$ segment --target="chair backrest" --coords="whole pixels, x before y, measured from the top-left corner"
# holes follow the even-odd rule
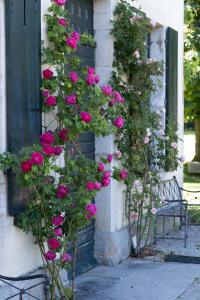
[[[11,288],[13,289],[13,294],[3,299],[0,300],[17,299],[16,297],[19,296],[18,300],[23,300],[25,296],[29,296],[29,298],[41,300],[42,299],[48,300],[49,280],[48,276],[44,274],[39,274],[30,276],[14,277],[9,277],[1,275],[0,276],[0,282],[2,282],[7,285]],[[43,290],[38,299],[38,295],[34,295],[34,291],[32,292],[31,290],[35,289],[41,285],[43,285]],[[28,284],[27,284],[22,288],[20,283],[20,287],[17,287],[16,282],[25,282],[23,281],[28,281]],[[34,282],[31,284],[32,280]]]
[[[182,193],[178,183],[176,177],[173,177],[173,178],[169,180],[163,181],[152,187],[152,193],[162,201],[168,200],[166,201],[175,200],[182,200]]]

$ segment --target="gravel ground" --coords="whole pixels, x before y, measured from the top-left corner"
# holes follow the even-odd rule
[[[184,241],[182,240],[158,240],[156,244],[153,248],[159,251],[163,252],[163,254],[167,254],[172,253],[178,255],[182,255],[194,257],[200,257],[200,226],[190,226],[188,230],[187,248],[184,248]],[[174,238],[175,237],[182,237],[183,235],[183,231],[178,231],[173,233]]]

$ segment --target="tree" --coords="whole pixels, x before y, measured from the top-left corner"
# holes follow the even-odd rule
[[[185,77],[185,121],[193,121],[195,125],[196,145],[194,161],[200,161],[200,1],[192,0],[185,0],[185,57],[184,61]]]

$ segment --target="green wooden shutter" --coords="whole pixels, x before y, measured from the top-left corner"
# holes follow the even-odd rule
[[[175,124],[177,127],[178,111],[178,32],[173,29],[169,27],[168,26],[166,37],[166,113],[167,119],[170,124]]]
[[[38,139],[41,129],[40,94],[40,46],[41,42],[40,31],[40,0],[5,0],[6,26],[6,69],[7,91],[7,150],[17,154],[21,148],[30,145]],[[8,204],[9,212],[12,216],[22,211],[28,198],[27,193],[19,191],[16,187],[14,175],[11,170],[8,175]]]

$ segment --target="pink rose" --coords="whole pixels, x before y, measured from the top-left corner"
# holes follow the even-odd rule
[[[103,175],[103,178],[109,178],[111,175],[111,171],[107,170],[109,171],[105,171]]]
[[[80,34],[78,32],[74,31],[71,36],[73,38],[78,42],[80,39]]]
[[[109,101],[109,105],[110,107],[115,106],[113,105],[117,102],[115,98],[113,98]]]
[[[86,187],[88,191],[91,191],[95,189],[95,185],[94,182],[89,181],[88,183],[87,181]]]
[[[66,2],[66,0],[54,0],[54,3],[60,6],[64,6]]]
[[[92,117],[88,112],[82,111],[84,112],[80,112],[80,114],[81,120],[85,122],[86,123],[90,123],[92,121]]]
[[[52,106],[56,106],[57,102],[57,100],[55,96],[48,96],[50,97],[46,98],[45,103],[45,105],[49,107]]]
[[[68,193],[69,193],[69,189],[66,185],[62,184],[60,185],[59,185],[57,189],[56,196],[57,198],[61,199],[65,198]]]
[[[150,141],[149,137],[147,136],[145,136],[143,140],[144,144],[148,144]]]
[[[48,97],[49,95],[49,90],[42,90],[42,96],[44,97]]]
[[[151,209],[151,213],[154,215],[157,213],[157,209],[154,207]]]
[[[44,160],[44,159],[43,155],[39,152],[33,152],[31,157],[32,163],[38,165],[42,165]]]
[[[109,85],[104,85],[101,90],[103,90],[101,91],[105,94],[104,95],[108,96],[112,96],[112,87]]]
[[[137,222],[139,217],[139,213],[134,211],[131,211],[130,214],[131,219],[135,222]]]
[[[121,151],[117,150],[118,151],[115,151],[114,155],[115,159],[120,159],[122,155]]]
[[[103,178],[102,181],[102,185],[104,186],[108,186],[110,183],[110,178]]]
[[[33,164],[31,160],[29,160],[21,162],[21,169],[23,173],[27,173],[31,171],[32,170],[32,166]]]
[[[104,171],[105,166],[104,165],[102,162],[99,162],[98,165],[98,172],[100,172]]]
[[[77,101],[77,97],[76,94],[73,94],[66,97],[66,103],[70,105],[75,105]]]
[[[73,37],[68,37],[66,41],[67,46],[71,47],[72,49],[76,49],[77,48],[77,44],[78,44],[76,39]]]
[[[51,79],[53,75],[53,73],[50,69],[47,69],[43,70],[43,78],[46,79]]]
[[[85,209],[87,212],[86,218],[89,219],[96,215],[97,211],[96,205],[92,203],[88,204],[87,204],[85,208]]]
[[[64,128],[65,129],[61,129],[58,133],[58,137],[59,136],[61,140],[65,142],[68,141],[68,133],[69,131],[68,130]]]
[[[95,75],[95,82],[97,85],[100,81],[100,79],[99,75]]]
[[[156,27],[157,23],[156,21],[151,19],[150,22],[151,27],[154,28]]]
[[[58,156],[59,155],[62,153],[62,147],[61,146],[58,146],[54,147],[54,154]]]
[[[55,260],[56,256],[56,254],[51,251],[48,251],[45,255],[45,257],[46,259],[51,261],[54,260]]]
[[[88,67],[88,74],[95,74],[95,69],[92,67]]]
[[[122,98],[121,94],[117,91],[115,91],[114,90],[113,95],[115,98],[117,102],[121,102]]]
[[[61,242],[56,238],[50,238],[47,243],[48,243],[49,248],[52,250],[56,250],[61,247]]]
[[[95,182],[94,185],[95,190],[100,190],[102,185],[101,184],[100,182]]]
[[[54,216],[52,219],[52,224],[57,227],[62,225],[64,221],[64,220],[63,216],[59,215],[60,216]]]
[[[71,71],[69,74],[69,77],[72,83],[75,83],[73,84],[77,83],[79,78],[78,77],[77,73],[75,71]]]
[[[71,262],[72,260],[72,259],[71,255],[67,253],[63,253],[62,257],[61,258],[61,259],[63,263],[67,262]]]
[[[59,18],[58,20],[58,24],[64,27],[66,27],[67,23],[67,21],[63,18]]]
[[[58,227],[59,228],[54,228],[54,234],[57,236],[62,236],[62,228]]]
[[[53,146],[47,144],[43,147],[42,152],[48,156],[54,155],[54,152],[55,150]]]
[[[47,131],[40,135],[40,141],[41,145],[49,144],[50,145],[54,143],[55,139],[55,138],[52,132],[51,131]]]
[[[116,127],[120,129],[124,126],[124,118],[123,120],[122,116],[118,116],[114,121],[115,122],[113,122]]]
[[[94,85],[95,83],[95,75],[91,74],[88,74],[86,79],[86,83],[89,85]]]
[[[110,164],[112,162],[113,158],[112,154],[110,154],[107,156],[107,160]]]
[[[137,58],[138,60],[140,57],[140,52],[137,50],[136,50],[133,52],[133,56]]]
[[[171,145],[171,146],[173,149],[177,149],[177,145],[178,146],[176,142],[172,142]]]
[[[119,174],[121,179],[124,180],[128,177],[128,173],[127,170],[123,169],[120,173],[121,174]]]

